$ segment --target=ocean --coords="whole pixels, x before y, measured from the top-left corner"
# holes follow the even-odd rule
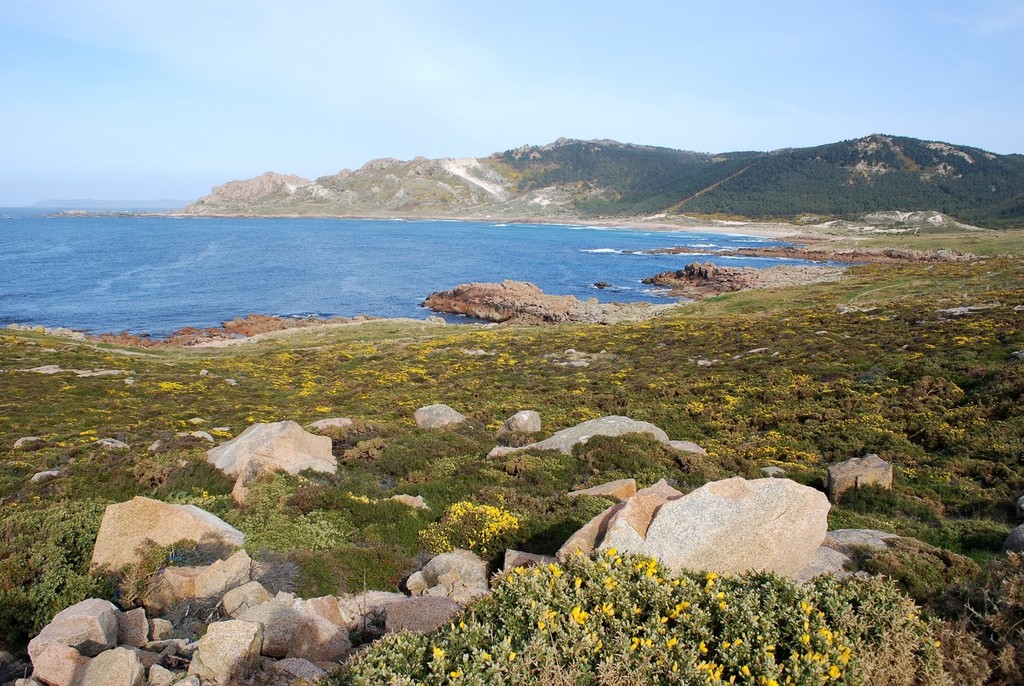
[[[419,305],[430,293],[474,281],[526,280],[553,294],[571,294],[582,299],[667,302],[641,279],[698,260],[738,266],[766,266],[795,260],[682,255],[637,255],[625,251],[689,245],[706,250],[772,245],[778,242],[739,235],[611,229],[600,227],[485,222],[292,218],[180,218],[164,216],[46,216],[52,209],[0,208],[0,325],[14,323],[68,328],[93,333],[124,331],[164,336],[184,326],[206,327],[252,313],[285,316],[358,316],[425,318],[433,314]],[[611,287],[598,290],[596,282],[607,282]]]

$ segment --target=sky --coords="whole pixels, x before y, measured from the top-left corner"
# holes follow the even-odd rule
[[[0,206],[24,205],[46,198],[195,199],[224,181],[255,176],[269,170],[315,178],[382,157],[481,157],[527,144],[541,145],[562,137],[618,141],[708,152],[804,147],[882,133],[964,144],[1000,153],[1024,153],[1024,0],[682,0],[623,2],[556,0],[499,3],[476,0],[173,0],[0,0]]]

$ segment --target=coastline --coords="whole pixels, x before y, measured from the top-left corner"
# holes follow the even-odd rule
[[[189,219],[215,218],[228,219],[334,219],[338,220],[426,222],[431,221],[454,222],[477,222],[574,227],[591,227],[611,230],[677,232],[748,236],[768,239],[799,238],[803,240],[828,240],[827,236],[815,235],[796,225],[783,222],[768,222],[733,220],[703,219],[688,217],[683,221],[672,221],[660,216],[586,219],[574,218],[532,217],[505,217],[490,215],[446,215],[395,215],[307,214],[283,213],[279,214],[219,213],[214,212],[198,214],[172,211],[167,213],[139,213],[135,216],[171,217]]]

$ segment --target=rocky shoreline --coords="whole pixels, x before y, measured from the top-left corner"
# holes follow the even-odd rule
[[[636,254],[658,255],[665,254],[683,254],[794,259],[823,262],[866,263],[928,263],[973,261],[979,259],[974,254],[944,249],[932,251],[892,248],[839,248],[792,246],[778,246],[743,248],[710,252],[706,250],[689,246],[674,247],[637,251],[627,251]]]
[[[600,303],[595,297],[583,302],[570,295],[549,295],[530,282],[506,280],[499,283],[473,283],[460,285],[450,290],[432,293],[421,305],[434,311],[469,316],[492,322],[525,325],[555,324],[569,322],[607,324],[650,319],[675,306],[675,304],[629,303]]]

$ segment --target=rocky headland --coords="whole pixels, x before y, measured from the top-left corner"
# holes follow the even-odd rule
[[[473,283],[460,285],[450,290],[431,293],[422,305],[436,312],[464,315],[492,322],[530,325],[572,322],[606,324],[649,319],[674,306],[646,303],[599,303],[595,297],[583,302],[571,295],[548,295],[535,285],[527,282],[507,280],[498,283]]]
[[[835,281],[842,277],[844,269],[839,267],[784,265],[763,269],[721,266],[710,262],[698,263],[694,262],[679,270],[664,272],[645,279],[644,283],[669,289],[668,295],[696,300],[736,291],[775,288],[823,282]]]

